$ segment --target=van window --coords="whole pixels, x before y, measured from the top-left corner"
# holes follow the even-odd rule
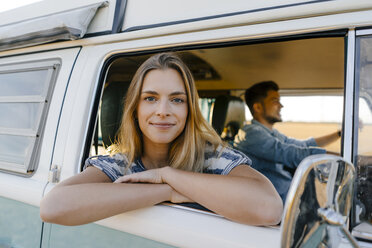
[[[58,61],[45,61],[43,62],[36,62],[13,65],[6,65],[0,66],[0,145],[0,169],[7,171],[26,174],[31,173],[35,170],[39,147],[48,104],[59,65]]]
[[[209,123],[211,119],[211,111],[213,104],[215,100],[214,98],[200,98],[199,101],[199,105],[203,116]]]
[[[357,52],[356,79],[356,85],[360,88],[357,93],[359,97],[355,103],[358,106],[357,111],[358,115],[354,120],[355,131],[354,136],[355,140],[354,163],[356,166],[357,177],[356,182],[356,188],[355,215],[354,225],[360,224],[357,229],[362,233],[369,233],[368,239],[371,239],[371,230],[366,223],[372,223],[372,145],[372,87],[372,36],[366,36],[357,39]]]

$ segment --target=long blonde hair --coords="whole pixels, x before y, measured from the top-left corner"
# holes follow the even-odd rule
[[[172,53],[161,53],[153,56],[146,60],[139,68],[135,74],[129,87],[124,104],[124,112],[118,134],[117,142],[113,147],[113,153],[124,153],[127,157],[131,165],[136,158],[143,156],[142,133],[136,119],[136,112],[139,101],[144,79],[148,72],[155,69],[163,70],[168,69],[174,69],[181,75],[186,90],[188,107],[188,114],[184,130],[172,143],[170,148],[168,162],[171,167],[179,169],[197,172],[202,172],[204,163],[204,156],[205,148],[208,143],[216,149],[219,145],[223,145],[223,142],[215,131],[207,122],[202,115],[199,107],[198,100],[199,99],[192,74],[188,68],[179,57]]]

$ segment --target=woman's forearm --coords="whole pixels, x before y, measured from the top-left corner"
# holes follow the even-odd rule
[[[42,219],[47,222],[65,225],[80,225],[99,220],[105,218],[128,211],[154,205],[161,202],[169,200],[172,190],[167,184],[125,184],[103,183],[88,183],[86,184],[80,184],[57,186],[42,200],[40,207],[40,214]]]
[[[275,189],[268,179],[264,177],[260,174],[247,166],[247,168],[238,169],[247,175],[252,172],[252,176],[245,176],[229,175],[227,176],[204,174],[183,171],[170,168],[165,168],[163,172],[163,179],[173,188],[180,193],[219,214],[237,222],[255,225],[264,225],[277,224],[280,220],[283,208],[282,202]]]

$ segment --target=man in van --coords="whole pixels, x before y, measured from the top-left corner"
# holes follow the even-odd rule
[[[234,143],[234,147],[242,151],[252,159],[252,166],[270,179],[284,202],[285,203],[287,193],[293,176],[289,171],[294,171],[303,159],[308,156],[314,154],[323,154],[327,152],[324,148],[320,148],[338,139],[341,135],[341,131],[337,131],[321,137],[315,138],[309,138],[306,140],[299,140],[288,137],[273,128],[274,123],[282,121],[280,112],[283,106],[280,101],[279,87],[274,81],[265,81],[256,84],[246,90],[245,95],[246,104],[247,104],[253,117],[251,124],[243,126],[235,137]]]

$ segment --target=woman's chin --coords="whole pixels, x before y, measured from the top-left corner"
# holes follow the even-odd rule
[[[155,137],[157,138],[150,139],[153,144],[162,145],[169,145],[175,138],[159,137]]]

